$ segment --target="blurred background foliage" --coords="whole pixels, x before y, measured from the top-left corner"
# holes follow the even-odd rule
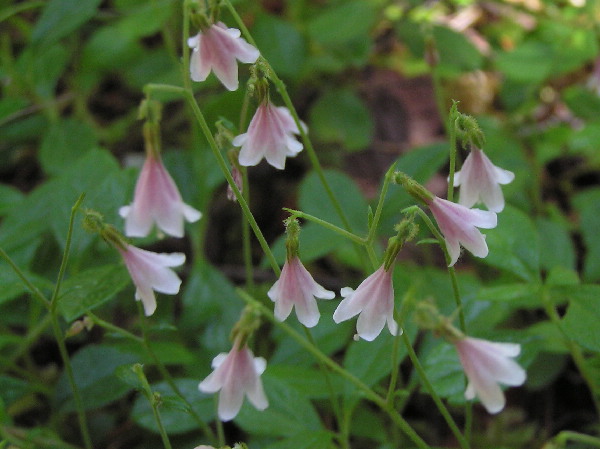
[[[491,256],[480,261],[465,256],[457,268],[469,331],[473,336],[522,343],[529,378],[525,387],[508,393],[508,409],[494,420],[476,407],[473,447],[536,448],[563,429],[598,434],[598,417],[591,398],[600,396],[600,241],[597,237],[600,212],[600,62],[598,45],[600,6],[593,0],[418,1],[414,0],[241,0],[233,2],[265,57],[286,84],[355,233],[366,232],[368,206],[375,206],[383,175],[392,163],[439,195],[445,194],[448,157],[443,115],[454,98],[462,111],[476,116],[486,136],[485,151],[495,164],[515,172],[516,180],[504,189],[508,206],[499,216],[499,227],[486,234]],[[146,83],[185,84],[180,62],[187,36],[182,36],[182,2],[174,0],[0,0],[0,245],[40,290],[51,293],[65,245],[70,209],[80,193],[86,192],[85,206],[99,211],[120,228],[119,207],[130,202],[143,156],[143,140],[137,111]],[[151,237],[136,243],[157,251],[185,251],[188,255],[182,292],[177,298],[161,297],[148,331],[152,346],[203,421],[214,420],[214,399],[197,391],[197,382],[208,374],[213,356],[229,349],[228,335],[244,304],[233,289],[244,280],[241,221],[238,206],[226,200],[224,179],[182,98],[161,93],[165,111],[161,125],[165,162],[187,202],[204,212],[204,219],[189,227],[186,240]],[[0,261],[0,435],[18,447],[79,447],[72,395],[45,314],[7,264]],[[142,347],[96,326],[66,340],[97,448],[162,448],[148,403],[129,380],[125,367],[143,362],[154,391],[162,393],[161,414],[175,447],[194,447],[205,438]],[[334,448],[328,389],[312,358],[278,329],[264,325],[254,351],[270,360],[263,381],[272,406],[261,414],[245,404],[238,418],[225,428],[229,443],[246,440],[252,449]],[[64,329],[90,311],[115,325],[140,333],[130,278],[112,248],[83,230],[78,216],[73,237],[71,258],[59,303]],[[281,207],[297,208],[341,226],[305,153],[298,155],[282,173],[265,164],[250,168],[251,208],[280,262],[285,258]],[[322,319],[313,334],[321,349],[377,390],[390,372],[389,356],[394,340],[385,334],[372,343],[351,341],[353,324],[334,325],[330,317],[336,304],[322,303]],[[318,281],[331,290],[359,283],[364,265],[351,242],[308,222],[301,233],[301,257]],[[434,298],[444,313],[452,314],[454,305],[440,252],[431,245],[409,245],[402,253],[395,274],[396,301]],[[431,335],[419,335],[409,318],[404,324],[434,385],[461,420],[464,380],[455,352]],[[397,403],[408,420],[435,447],[457,446],[402,352],[402,391]],[[334,390],[350,404],[352,447],[407,447],[403,436],[382,424],[382,414],[359,400],[348,384],[334,378]],[[221,119],[237,135],[245,91],[226,92],[213,76],[194,87],[198,101],[211,126]],[[399,188],[391,186],[380,225],[382,245],[411,199]],[[252,293],[267,303],[266,292],[275,280],[256,244],[252,246],[256,283]],[[583,348],[588,387],[569,357],[568,341]],[[548,305],[559,311],[559,327],[545,315]],[[240,66],[241,87],[249,75],[247,66]],[[232,19],[224,9],[220,20],[234,27]]]

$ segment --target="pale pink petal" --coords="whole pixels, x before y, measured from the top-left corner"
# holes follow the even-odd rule
[[[211,67],[209,63],[203,60],[198,49],[194,49],[192,52],[190,62],[190,75],[192,80],[196,82],[202,82],[206,80],[211,71]]]
[[[263,388],[262,382],[257,378],[256,382],[246,391],[249,400],[253,405],[256,409],[261,411],[266,409],[269,404]]]
[[[515,177],[514,173],[510,171],[494,166],[494,173],[496,182],[503,185],[507,184],[513,181]]]
[[[244,397],[244,391],[240,383],[233,381],[223,386],[219,394],[218,414],[220,419],[225,422],[233,419],[238,413],[242,405]]]
[[[155,295],[152,289],[143,287],[137,287],[135,295],[136,300],[141,300],[144,310],[145,315],[148,316],[152,315],[155,311],[157,306]]]
[[[373,341],[382,331],[386,323],[386,316],[384,315],[374,313],[370,313],[365,309],[360,314],[357,321],[357,332],[360,337],[368,341]]]
[[[345,288],[341,290],[341,294],[344,298],[340,303],[336,309],[333,315],[333,320],[338,324],[343,321],[347,320],[355,316],[361,312],[363,308],[363,304],[355,300],[354,296],[354,292],[349,294],[348,293],[349,288]]]

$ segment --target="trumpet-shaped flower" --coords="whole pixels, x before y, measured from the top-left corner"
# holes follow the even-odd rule
[[[485,238],[477,228],[491,229],[497,225],[497,216],[494,212],[475,209],[470,209],[462,205],[445,200],[435,196],[428,204],[429,207],[432,212],[445,239],[447,249],[451,259],[449,266],[453,266],[456,262],[460,254],[460,245],[464,246],[470,252],[477,257],[486,257],[488,253],[488,249]]]
[[[344,298],[338,306],[333,315],[334,322],[339,323],[360,314],[357,323],[357,332],[358,336],[368,341],[374,340],[381,332],[386,323],[391,334],[396,335],[398,331],[398,326],[393,317],[394,299],[394,293],[391,274],[391,269],[386,271],[383,264],[378,270],[364,280],[355,291],[347,286],[341,290],[341,294]]]
[[[264,157],[274,168],[284,169],[286,158],[295,156],[303,149],[303,145],[293,136],[301,134],[289,110],[285,107],[275,107],[267,98],[258,107],[249,125],[247,133],[236,136],[233,140],[233,145],[241,148],[239,155],[239,163],[243,166],[256,166]],[[301,123],[305,132],[307,127]]]
[[[200,82],[205,81],[211,70],[228,90],[232,91],[237,90],[239,84],[238,79],[238,71],[236,59],[244,63],[254,63],[260,55],[258,50],[243,39],[239,30],[234,28],[228,28],[221,21],[201,31],[195,36],[188,39],[188,46],[193,49],[190,62],[191,80]]]
[[[468,379],[468,383],[465,393],[465,397],[470,400],[477,396],[489,413],[495,414],[501,411],[505,405],[505,397],[498,383],[510,386],[520,386],[525,382],[526,373],[512,358],[518,356],[520,352],[520,345],[511,343],[499,343],[467,337],[456,341],[455,344],[460,360]]]
[[[471,207],[479,201],[483,202],[490,211],[499,212],[503,210],[504,206],[504,199],[500,184],[507,184],[514,180],[514,174],[507,170],[502,169],[492,164],[492,163],[482,150],[475,148],[470,153],[466,159],[460,171],[455,174],[454,181],[455,186],[461,186],[460,193],[459,203],[467,207]]]
[[[153,314],[156,308],[156,300],[154,292],[155,291],[167,294],[178,294],[182,281],[170,267],[174,267],[182,265],[185,261],[185,255],[182,253],[156,253],[144,250],[128,244],[123,248],[117,247],[123,258],[134,284],[136,288],[135,298],[142,301],[145,313],[148,316]]]
[[[125,218],[125,235],[132,237],[144,237],[149,234],[154,223],[164,232],[175,237],[184,237],[184,219],[191,223],[200,219],[202,214],[197,210],[183,202],[176,185],[164,166],[159,156],[149,154],[146,159],[136,185],[133,204],[121,207],[119,211],[120,215]]]
[[[254,356],[251,350],[246,346],[240,349],[237,340],[229,353],[222,353],[215,357],[212,363],[213,372],[199,384],[199,390],[206,393],[214,393],[220,390],[218,409],[219,418],[223,421],[230,421],[237,415],[242,405],[245,394],[252,404],[259,410],[265,410],[268,406],[268,401],[264,392],[260,375],[266,370],[266,362],[264,358]]]
[[[308,328],[313,327],[318,323],[320,316],[315,297],[323,299],[332,299],[336,296],[333,292],[325,289],[315,281],[296,255],[285,262],[279,278],[268,292],[269,298],[275,302],[275,308],[274,315],[278,320],[283,321],[289,316],[294,306],[299,321]]]

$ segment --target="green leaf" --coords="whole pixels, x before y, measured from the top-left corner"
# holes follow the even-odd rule
[[[24,200],[25,196],[20,191],[13,187],[5,184],[0,184],[0,216],[4,216],[14,207],[19,204]]]
[[[569,296],[570,300],[567,312],[563,319],[563,324],[568,335],[585,348],[595,351],[600,352],[600,328],[598,325],[600,318],[600,285],[582,285],[578,287],[573,287]]]
[[[593,120],[597,119],[600,108],[600,97],[592,93],[589,88],[585,88],[581,86],[570,86],[562,92],[562,97],[569,108],[574,114],[583,119],[589,120]]]
[[[553,66],[552,57],[553,56],[551,48],[547,45],[538,41],[529,41],[522,44],[515,49],[507,52],[501,52],[497,55],[496,62],[496,66],[507,78],[520,83],[538,84],[551,75]]]
[[[18,74],[36,94],[45,99],[55,99],[57,83],[64,71],[69,60],[70,54],[65,47],[57,44],[43,50],[38,48],[28,48],[20,54],[16,67]]]
[[[351,151],[355,151],[363,149],[370,143],[374,127],[373,120],[369,111],[358,96],[353,91],[346,89],[337,89],[326,92],[314,105],[310,112],[310,129],[316,139],[329,143],[337,143]]]
[[[25,293],[29,293],[29,289],[25,285],[22,280],[18,277],[12,268],[7,265],[4,261],[0,261],[0,284],[2,287],[0,290],[0,304],[14,299]],[[43,292],[46,291],[50,291],[53,287],[53,283],[42,277],[29,272],[22,270],[25,277],[39,289]]]
[[[52,124],[43,137],[40,147],[39,154],[40,163],[47,174],[54,175],[58,174],[62,171],[68,170],[71,165],[93,148],[97,146],[97,141],[94,130],[90,126],[83,122],[73,119],[68,119]]]
[[[101,1],[102,0],[50,0],[46,5],[32,32],[32,42],[37,45],[49,46],[63,37],[70,34],[94,16]]]
[[[162,422],[168,434],[181,434],[198,428],[198,424],[187,410],[187,404],[175,394],[166,381],[151,385],[152,391],[160,394],[161,400],[159,409]],[[214,413],[214,402],[213,397],[202,394],[198,390],[199,379],[180,378],[173,380],[181,393],[191,404],[193,409],[203,421],[208,422]],[[131,418],[142,427],[158,434],[158,431],[152,409],[146,397],[141,395],[136,398],[131,414]]]
[[[376,19],[376,12],[374,7],[371,3],[360,0],[351,0],[342,2],[325,9],[319,9],[319,14],[308,23],[307,31],[310,37],[321,44],[328,45],[333,45],[355,40],[363,40],[370,41],[369,32]]]
[[[121,352],[109,346],[95,345],[89,345],[78,351],[71,360],[75,381],[81,395],[84,409],[89,410],[97,408],[110,403],[126,394],[130,390],[129,386],[119,380],[115,373],[116,368],[122,365],[135,363],[138,359],[135,355]],[[64,414],[76,410],[72,391],[65,372],[63,371],[56,386],[55,402]]]
[[[354,232],[365,232],[367,228],[367,219],[368,205],[363,195],[353,180],[343,173],[331,170],[327,170],[323,173],[334,195],[338,200],[345,215]],[[299,189],[299,206],[302,211],[343,228],[343,224],[331,202],[319,178],[315,172],[310,172],[301,183]]]
[[[336,447],[332,442],[333,436],[330,432],[324,431],[317,431],[308,433],[302,432],[272,444],[265,446],[265,449],[329,449]]]
[[[445,73],[451,74],[472,71],[481,68],[483,61],[483,57],[477,49],[464,35],[444,26],[436,26],[433,30],[433,35],[435,40],[435,44],[439,57],[439,64],[438,69]]]
[[[282,76],[294,79],[298,79],[302,73],[303,66],[306,58],[306,44],[302,35],[294,26],[287,22],[270,15],[264,14],[259,14],[252,28],[252,34],[262,55],[266,58],[273,67],[276,72]]]
[[[131,279],[126,269],[123,265],[105,265],[105,266],[88,269],[79,273],[72,277],[67,279],[62,285],[61,294],[58,300],[58,307],[65,320],[69,322],[85,314],[87,311],[92,310],[110,300],[130,283]]]
[[[536,308],[540,307],[540,294],[539,296],[540,285],[533,283],[528,283],[524,284],[518,283],[512,283],[495,286],[481,288],[477,295],[478,300],[484,301],[509,303],[513,307],[529,307]]]
[[[573,200],[575,207],[579,213],[580,221],[580,226],[585,246],[585,252],[583,276],[586,281],[600,281],[600,240],[598,237],[598,218],[600,215],[600,189],[596,188],[579,193],[575,196]]]
[[[29,383],[23,380],[3,375],[0,375],[0,397],[6,406],[9,406],[30,392],[31,392],[32,388]]]
[[[464,404],[465,375],[455,348],[447,342],[439,340],[428,353],[421,357],[421,362],[428,378],[439,396],[445,398],[451,398],[451,402],[457,404]]]
[[[568,229],[557,222],[538,218],[536,221],[538,232],[544,243],[540,248],[540,264],[543,269],[550,270],[558,266],[572,270],[576,268],[576,256],[572,241]]]
[[[285,383],[309,399],[330,399],[331,392],[326,381],[326,378],[322,370],[317,367],[313,368],[298,364],[288,365],[278,364],[268,366],[268,376],[282,383]],[[333,375],[329,375],[334,391],[337,393],[342,392],[343,381],[339,376]]]
[[[235,419],[236,424],[249,433],[262,435],[290,437],[301,432],[309,434],[323,430],[320,419],[314,408],[308,399],[290,386],[284,381],[272,378],[268,374],[269,367],[262,377],[265,391],[269,401],[269,407],[263,411],[258,411],[246,400],[239,414]]]
[[[539,268],[540,262],[539,258],[540,248],[539,237],[530,218],[522,212],[508,205],[498,216],[498,226],[486,232],[487,243],[489,248],[489,255],[482,260],[487,264],[504,269],[527,281],[536,281],[539,277]]]

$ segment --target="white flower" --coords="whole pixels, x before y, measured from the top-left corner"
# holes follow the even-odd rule
[[[492,163],[482,150],[474,148],[467,157],[460,171],[455,174],[454,181],[455,186],[461,186],[459,202],[460,204],[470,208],[479,201],[483,202],[490,211],[499,212],[503,210],[504,206],[504,199],[500,184],[507,184],[513,181],[514,177],[513,173],[507,170],[502,169],[492,164]]]
[[[348,287],[342,289],[341,294],[344,298],[334,312],[333,319],[337,323],[347,320],[360,313],[357,323],[357,334],[362,338],[368,341],[374,340],[381,332],[386,322],[391,335],[396,335],[398,331],[398,326],[393,317],[394,299],[394,294],[391,275],[391,269],[387,272],[382,264],[378,270],[364,280],[355,291]]]
[[[266,98],[258,107],[249,125],[247,133],[239,135],[233,139],[233,145],[241,147],[239,155],[239,163],[243,166],[256,166],[264,157],[274,168],[284,169],[286,158],[295,156],[303,149],[303,145],[293,136],[301,134],[289,110],[285,107],[276,107]],[[301,122],[302,127],[306,132],[306,126]]]
[[[520,352],[520,345],[511,343],[499,343],[467,337],[456,341],[455,344],[461,363],[468,378],[468,383],[465,393],[465,398],[471,400],[477,395],[489,413],[495,414],[501,411],[505,405],[505,397],[498,383],[511,386],[520,386],[525,382],[526,373],[512,358],[518,356]]]
[[[124,249],[118,246],[117,248],[123,258],[134,284],[136,288],[135,298],[142,301],[145,313],[148,316],[153,314],[156,308],[156,300],[154,292],[155,291],[167,294],[177,294],[180,288],[181,280],[173,270],[169,268],[182,265],[185,261],[185,255],[181,253],[160,254],[140,249],[134,246],[127,244]]]
[[[223,421],[230,421],[238,414],[243,402],[244,395],[246,395],[252,404],[259,410],[265,410],[268,406],[268,401],[264,392],[260,375],[266,370],[266,362],[264,358],[254,357],[252,351],[245,346],[240,350],[237,340],[229,353],[222,353],[215,357],[212,363],[213,372],[199,384],[199,390],[206,393],[214,393],[220,390],[218,409],[219,418]]]
[[[119,211],[120,215],[125,218],[125,235],[132,237],[144,237],[149,234],[154,223],[164,232],[175,237],[184,237],[184,219],[191,223],[200,219],[202,214],[197,210],[183,202],[177,187],[161,161],[160,157],[149,154],[145,161],[136,185],[133,204],[121,207]]]
[[[460,254],[460,244],[477,257],[486,257],[488,253],[488,249],[485,238],[477,228],[491,229],[497,225],[497,217],[494,212],[475,209],[470,209],[462,205],[445,200],[435,196],[428,204],[429,207],[434,216],[445,239],[447,249],[451,259],[449,266],[453,266],[456,262]]]
[[[275,308],[274,315],[280,321],[284,321],[290,314],[294,305],[298,319],[303,325],[309,328],[314,326],[318,323],[320,316],[315,297],[323,299],[332,299],[336,296],[333,292],[325,289],[315,281],[296,256],[291,259],[286,261],[282,270],[279,280],[277,280],[268,293],[269,298],[275,302]]]
[[[260,55],[259,51],[243,39],[239,30],[234,28],[228,28],[221,21],[201,31],[195,36],[188,39],[188,46],[193,49],[190,64],[191,77],[193,81],[205,81],[211,70],[228,90],[232,91],[237,90],[239,84],[238,79],[238,71],[236,59],[244,63],[254,63]]]

